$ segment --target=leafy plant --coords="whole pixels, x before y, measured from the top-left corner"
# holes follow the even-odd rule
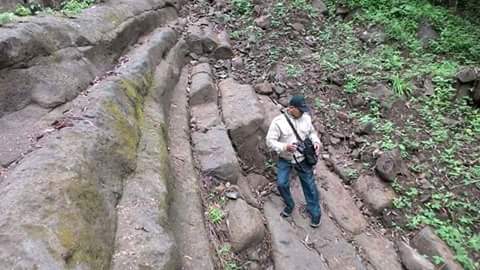
[[[14,15],[21,16],[28,16],[32,15],[32,13],[30,9],[24,6],[19,4],[20,5],[17,5],[14,13],[16,14]]]
[[[347,79],[347,81],[344,87],[346,93],[351,94],[357,93],[358,89],[359,86],[362,80],[360,77],[354,76],[348,76]]]
[[[214,224],[218,224],[223,220],[224,216],[224,215],[223,211],[219,208],[214,206],[211,206],[209,209],[208,213],[208,217],[210,221]]]
[[[396,74],[390,77],[390,83],[392,84],[392,88],[394,92],[397,96],[408,96],[411,94],[412,90],[407,81],[403,78]]]
[[[74,15],[79,13],[90,6],[95,3],[95,0],[69,0],[67,1],[62,3],[62,11],[70,15]]]
[[[13,21],[15,17],[15,15],[13,13],[9,12],[2,12],[4,13],[0,13],[0,25],[6,24]]]
[[[250,0],[232,0],[233,8],[236,13],[240,15],[250,15],[253,7],[253,5]]]
[[[288,76],[294,78],[299,76],[303,74],[304,72],[304,70],[299,66],[294,65],[292,64],[288,64],[286,67],[286,72]]]

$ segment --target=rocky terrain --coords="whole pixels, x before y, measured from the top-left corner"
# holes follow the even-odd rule
[[[75,15],[40,14],[18,18],[0,26],[0,269],[377,269],[478,269],[478,247],[479,191],[478,150],[480,113],[477,107],[480,75],[477,69],[454,58],[429,76],[422,73],[411,77],[391,77],[407,73],[416,60],[384,46],[392,41],[382,26],[355,21],[356,9],[344,3],[327,2],[219,1],[120,0],[91,4]],[[279,215],[284,206],[275,188],[275,156],[267,150],[264,140],[270,121],[280,112],[292,94],[304,94],[313,108],[312,116],[323,143],[322,157],[315,168],[323,215],[321,228],[311,229],[299,181],[294,176],[291,186],[297,207],[289,219]],[[418,40],[440,39],[431,25],[420,25]],[[384,58],[366,63],[354,59],[375,59],[379,52]],[[14,1],[1,1],[2,7],[10,9],[9,3]],[[55,1],[41,6],[60,7]],[[399,85],[412,78],[410,87]],[[456,60],[461,68],[449,66]],[[450,144],[450,135],[459,143]]]

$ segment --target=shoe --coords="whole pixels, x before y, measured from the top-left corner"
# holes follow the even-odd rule
[[[281,216],[285,218],[290,217],[293,211],[294,210],[289,210],[286,206],[280,214],[280,216]]]
[[[318,228],[321,224],[321,218],[320,216],[316,218],[312,218],[311,221],[310,226],[313,228]]]

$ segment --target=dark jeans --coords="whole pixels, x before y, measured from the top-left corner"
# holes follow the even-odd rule
[[[290,190],[289,181],[291,169],[295,168],[299,176],[305,199],[307,203],[307,208],[312,218],[317,218],[321,216],[321,210],[319,204],[319,194],[316,186],[315,179],[312,166],[307,165],[304,161],[300,162],[300,166],[293,164],[289,161],[280,158],[277,163],[277,186],[280,193],[286,205],[288,211],[291,212],[294,207],[294,202]]]

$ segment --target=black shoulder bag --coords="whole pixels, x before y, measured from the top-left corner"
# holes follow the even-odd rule
[[[284,111],[283,113],[289,124],[293,130],[295,135],[300,143],[301,144],[297,146],[297,149],[300,153],[304,155],[305,160],[308,165],[313,166],[317,163],[318,159],[313,142],[311,140],[308,136],[303,141],[296,130],[293,125],[291,121]]]

